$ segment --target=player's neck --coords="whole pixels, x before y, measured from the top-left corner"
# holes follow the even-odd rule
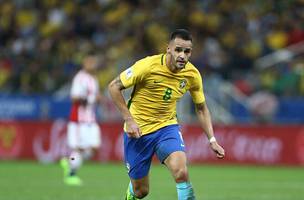
[[[166,56],[166,60],[165,60],[167,68],[171,71],[171,72],[176,73],[180,72],[182,69],[178,69],[177,67],[172,64],[172,59],[171,55],[167,53]]]
[[[91,75],[94,75],[95,73],[95,71],[86,69],[87,68],[83,68],[83,70],[87,73]]]

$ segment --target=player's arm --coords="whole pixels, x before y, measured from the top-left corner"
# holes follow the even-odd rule
[[[72,83],[71,90],[71,99],[72,103],[75,103],[80,105],[85,106],[88,104],[88,100],[86,96],[87,96],[87,90],[86,86],[81,79],[77,76],[78,77],[75,77]]]
[[[76,97],[72,97],[71,99],[72,103],[81,104],[79,105],[86,106],[87,104],[87,99],[86,98]]]
[[[86,106],[88,104],[93,104],[94,102],[99,103],[99,97],[97,94],[96,99],[94,98],[96,97],[86,96],[88,97],[76,96],[72,96],[71,99],[73,103],[77,103],[81,105]]]
[[[121,91],[125,89],[121,81],[119,76],[118,76],[111,82],[110,83],[108,87],[109,92],[113,101],[118,108],[122,115],[124,120],[126,120],[130,118],[132,118],[132,116],[128,109]]]
[[[208,138],[212,149],[216,154],[218,158],[223,158],[225,155],[224,149],[218,144],[214,136],[212,122],[209,110],[207,106],[204,94],[203,89],[202,79],[200,74],[197,70],[197,72],[192,80],[192,86],[190,89],[190,93],[195,104],[196,111],[198,119],[199,122],[204,131]]]
[[[127,134],[131,137],[135,137],[137,138],[141,136],[141,132],[138,125],[137,125],[132,116],[125,102],[124,98],[122,94],[122,90],[125,89],[119,76],[118,76],[109,84],[108,89],[111,97],[113,101],[118,108],[122,115],[125,122],[126,122],[126,126],[127,130],[126,129]]]
[[[223,158],[225,155],[224,149],[218,144],[214,136],[213,128],[212,123],[211,116],[208,108],[206,102],[202,102],[204,103],[195,104],[196,111],[199,122],[204,131],[208,138],[210,142],[210,145],[212,149],[216,154],[218,158]]]

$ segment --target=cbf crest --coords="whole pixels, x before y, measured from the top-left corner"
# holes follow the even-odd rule
[[[185,88],[185,87],[187,83],[188,82],[184,79],[180,80],[180,83],[179,88],[181,89]]]

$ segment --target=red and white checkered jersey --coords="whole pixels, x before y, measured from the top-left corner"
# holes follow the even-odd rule
[[[97,80],[94,76],[90,74],[83,70],[80,70],[75,76],[73,79],[71,89],[71,98],[79,98],[86,99],[87,103],[86,105],[81,105],[78,103],[73,102],[70,114],[70,121],[91,123],[96,121],[95,112],[95,107],[97,96],[99,92],[99,88]]]

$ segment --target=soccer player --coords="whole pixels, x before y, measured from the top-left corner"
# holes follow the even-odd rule
[[[148,175],[153,154],[156,154],[161,163],[165,164],[172,174],[175,180],[177,190],[178,200],[194,200],[195,196],[188,176],[187,161],[185,151],[185,145],[179,127],[176,114],[176,102],[188,91],[189,91],[195,104],[199,122],[210,142],[210,147],[214,151],[218,158],[223,158],[225,154],[223,149],[217,142],[213,132],[212,124],[210,114],[205,101],[203,90],[202,79],[199,72],[189,61],[192,50],[192,37],[188,31],[183,29],[178,29],[171,34],[170,40],[165,54],[150,56],[138,61],[132,66],[124,71],[110,83],[108,87],[111,97],[121,113],[125,122],[124,127],[124,156],[126,165],[130,179],[130,183],[127,190],[126,199],[129,200],[142,199],[149,193],[149,177]],[[121,91],[134,85],[130,100],[126,105]]]
[[[70,113],[70,118],[67,129],[67,144],[72,151],[69,157],[61,159],[60,163],[64,171],[64,184],[79,186],[83,183],[76,173],[81,166],[84,160],[90,159],[94,152],[100,147],[101,141],[101,133],[98,124],[96,123],[95,110],[95,105],[101,100],[101,96],[99,92],[99,88],[97,80],[94,76],[99,65],[99,60],[96,54],[90,53],[83,60],[82,68],[75,76],[72,81],[71,92],[72,105]]]

